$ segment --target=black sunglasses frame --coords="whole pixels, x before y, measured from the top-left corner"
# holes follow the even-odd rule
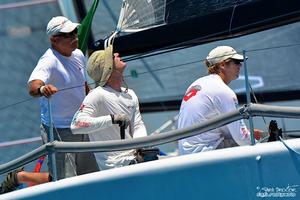
[[[71,38],[77,35],[78,31],[77,27],[76,30],[75,28],[72,32],[68,33],[59,33],[53,36],[68,38]]]
[[[243,61],[235,59],[227,59],[229,60],[225,61],[227,63],[232,61],[235,65],[240,65]]]

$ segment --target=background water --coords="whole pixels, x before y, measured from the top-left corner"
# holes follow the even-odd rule
[[[27,90],[27,81],[39,58],[49,46],[48,39],[45,33],[46,26],[51,17],[62,14],[56,1],[50,1],[46,3],[28,6],[21,4],[27,1],[1,0],[0,7],[0,52],[1,57],[0,62],[0,94],[1,98],[0,102],[0,143],[28,138],[39,137],[39,110],[38,99],[29,96]],[[206,74],[206,70],[203,66],[201,60],[206,57],[208,51],[215,46],[229,44],[240,50],[245,49],[250,50],[290,44],[300,44],[300,24],[296,23],[281,28],[235,39],[217,42],[159,56],[136,61],[130,62],[126,74],[126,80],[130,87],[134,89],[142,102],[146,102],[152,99],[180,99],[188,85],[197,78]],[[263,51],[250,51],[248,55],[249,59],[248,64],[250,77],[260,77],[263,81],[263,87],[257,87],[256,92],[265,89],[272,91],[291,90],[300,88],[299,79],[300,69],[299,46],[292,46],[287,48],[271,49]],[[118,14],[120,1],[103,1],[97,12],[93,27],[94,33],[101,39],[103,33],[108,33],[114,28]],[[40,140],[32,143],[6,147],[0,147],[0,164],[5,163],[34,149],[41,145]],[[164,111],[166,112],[143,113],[143,118],[149,133],[153,132],[165,122],[173,118],[179,111]],[[197,61],[193,64],[188,64],[178,67],[172,67],[154,73],[163,81],[164,88],[160,87],[146,67],[147,64],[154,71],[166,67],[189,62],[190,61]],[[278,119],[279,126],[287,130],[299,130],[299,122],[295,120],[286,120]],[[261,118],[255,118],[255,126],[265,131],[268,129]],[[243,80],[241,79],[230,86],[237,91],[243,92]],[[271,104],[279,105],[300,106],[299,101],[277,102]],[[173,151],[176,144],[176,142],[167,145],[161,146],[162,150],[168,152]],[[135,78],[130,76],[131,70],[136,70],[140,75]],[[25,168],[29,170],[34,169],[32,164]],[[171,128],[177,127],[175,123]],[[254,78],[251,83],[255,84]]]

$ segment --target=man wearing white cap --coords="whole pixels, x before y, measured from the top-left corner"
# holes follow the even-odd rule
[[[50,98],[52,113],[54,139],[60,141],[82,141],[82,135],[73,135],[71,132],[70,127],[73,116],[82,102],[86,94],[86,83],[84,73],[84,71],[86,60],[82,52],[78,48],[77,28],[80,24],[74,23],[65,17],[61,16],[57,16],[52,18],[48,23],[46,32],[50,40],[51,46],[39,60],[28,81],[29,91],[30,95],[36,97],[40,97],[41,115],[41,127],[43,142],[48,142],[47,134],[49,131],[50,122],[49,121],[48,98]],[[75,154],[56,153],[57,175],[58,179],[69,177],[76,175]]]
[[[71,127],[73,134],[88,134],[91,141],[99,141],[118,140],[122,139],[119,125],[125,125],[125,134],[123,139],[135,138],[148,135],[140,114],[138,98],[137,97],[133,90],[122,87],[123,81],[123,73],[126,67],[126,63],[121,60],[118,53],[113,54],[112,47],[111,45],[105,50],[97,51],[92,54],[88,61],[87,70],[89,75],[99,86],[90,92],[86,97],[77,113],[75,115]],[[129,165],[135,160],[135,150],[127,150],[126,151],[94,153],[100,170],[102,170]]]
[[[205,62],[208,68],[209,75],[198,79],[191,84],[187,90],[181,104],[178,121],[178,128],[182,128],[191,126],[197,123],[200,123],[217,116],[234,110],[238,107],[238,102],[235,92],[227,85],[232,81],[239,77],[240,68],[245,58],[239,54],[230,46],[220,46],[213,49],[208,55]],[[242,120],[233,122],[224,126],[198,135],[183,139],[179,141],[179,150],[180,154],[187,154],[206,151],[238,145],[247,145],[251,144],[250,137],[250,133]],[[255,129],[255,138],[259,140],[261,131]]]

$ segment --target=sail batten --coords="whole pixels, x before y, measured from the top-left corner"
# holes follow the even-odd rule
[[[128,32],[128,30],[137,32],[141,30],[149,29],[159,25],[165,24],[165,12],[166,0],[141,0],[137,1],[131,0],[123,0],[118,23],[117,28],[118,32]]]

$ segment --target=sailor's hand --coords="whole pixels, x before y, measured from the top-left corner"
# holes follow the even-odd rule
[[[254,136],[256,140],[259,140],[262,136],[263,131],[258,129],[254,129]]]
[[[48,85],[41,86],[39,89],[39,91],[41,95],[46,97],[48,98],[50,97],[57,92],[58,92],[58,89],[54,86],[51,84],[46,84]]]
[[[127,115],[123,114],[114,114],[116,115],[111,115],[113,125],[114,124],[118,124],[120,126],[124,126],[125,128],[126,129],[130,123],[130,120]]]

